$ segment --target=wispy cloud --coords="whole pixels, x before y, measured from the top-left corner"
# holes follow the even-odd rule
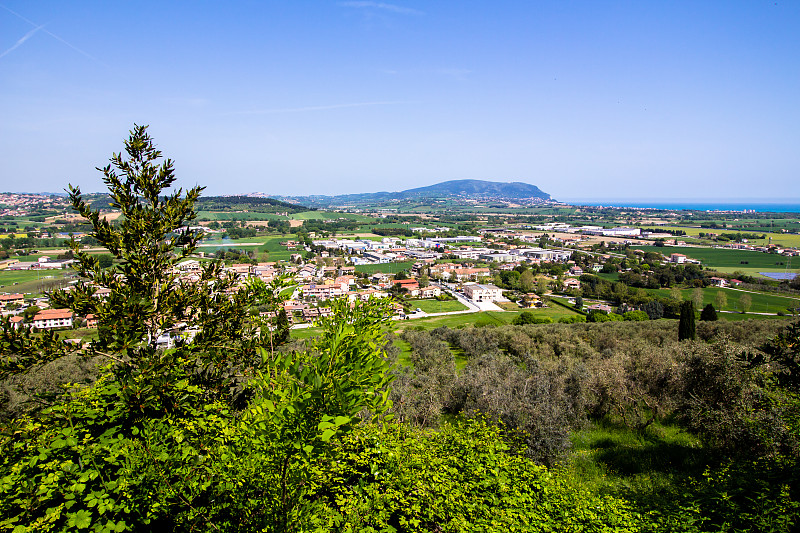
[[[0,54],[0,58],[4,57],[20,46],[31,37],[45,26],[38,26],[31,30],[22,37],[12,46],[8,49],[1,53]]]
[[[364,102],[337,104],[330,105],[312,106],[289,108],[279,108],[230,112],[225,115],[260,115],[269,114],[296,113],[331,110],[349,108],[389,105],[407,104],[413,102],[401,101],[376,101],[372,102]]]
[[[39,30],[57,40],[75,51],[99,64],[108,67],[95,57],[67,41],[61,37],[45,29],[43,25],[39,25],[30,20],[18,13],[8,8],[8,7],[0,3],[0,7],[36,28],[23,37],[21,42],[16,43],[13,47],[2,54],[3,56],[17,47],[34,33]]]
[[[367,1],[346,1],[338,3],[340,6],[345,7],[382,10],[405,15],[422,15],[425,14],[421,11],[396,5],[379,2]]]

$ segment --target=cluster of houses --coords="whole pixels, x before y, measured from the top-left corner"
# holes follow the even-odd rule
[[[31,303],[39,309],[27,324],[39,330],[72,328],[79,319],[70,309],[50,309],[46,298],[39,298]],[[18,328],[26,324],[24,313],[28,307],[25,295],[18,293],[0,294],[0,313],[4,317],[8,316],[12,327]],[[87,327],[96,327],[97,322],[94,316],[90,314],[85,319]]]
[[[43,209],[66,209],[68,205],[66,198],[52,195],[21,193],[0,193],[0,203],[4,206],[0,211],[0,216],[29,216],[34,210]]]
[[[494,268],[509,270],[520,264],[569,260],[572,251],[510,246],[490,238],[464,236],[404,240],[385,238],[380,240],[356,239],[330,239],[313,241],[313,246],[328,250],[342,250],[347,256],[334,267],[329,260],[304,264],[298,253],[292,262],[239,263],[226,266],[224,270],[234,275],[241,285],[254,278],[270,283],[280,276],[292,283],[292,295],[283,304],[291,323],[311,322],[330,313],[328,301],[337,298],[346,298],[350,301],[386,298],[393,294],[401,294],[407,298],[435,298],[441,296],[442,288],[437,284],[420,283],[424,272],[431,278],[461,285],[464,296],[478,302],[502,300],[502,290],[490,283]],[[42,310],[30,317],[29,325],[41,330],[67,328],[82,325],[89,327],[96,326],[96,317],[77,317],[70,310],[50,309],[46,297],[34,303]],[[389,274],[378,272],[369,277],[356,276],[356,264],[379,264],[415,260],[409,279],[400,279]],[[175,282],[196,283],[202,279],[202,259],[185,259],[174,266]],[[0,295],[3,315],[12,315],[14,325],[22,325],[26,300],[23,295]],[[43,257],[34,262],[24,263],[16,259],[5,262],[3,269],[39,269],[66,268],[73,260],[55,261]],[[538,296],[533,293],[521,303],[531,307],[539,305]],[[108,289],[97,286],[94,297],[106,298]],[[462,262],[436,262],[443,257],[454,257]],[[402,317],[404,313],[402,303],[395,305],[396,314]],[[287,241],[289,249],[301,244]],[[493,266],[477,266],[472,262],[487,263]],[[580,287],[576,279],[569,283]]]

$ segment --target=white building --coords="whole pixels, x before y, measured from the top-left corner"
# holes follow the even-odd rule
[[[34,318],[34,327],[38,329],[71,328],[73,324],[73,312],[68,309],[46,309],[37,313]]]
[[[489,285],[473,283],[468,283],[463,286],[464,294],[473,301],[480,302],[485,302],[498,301],[502,299],[502,291],[500,288],[493,285]]]

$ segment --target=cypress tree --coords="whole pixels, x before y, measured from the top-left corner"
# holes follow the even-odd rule
[[[712,303],[708,303],[703,309],[700,316],[700,321],[716,321],[718,318],[717,313]]]
[[[694,303],[690,300],[686,300],[681,304],[680,311],[680,317],[678,333],[680,342],[681,341],[689,339],[693,340],[696,336]]]

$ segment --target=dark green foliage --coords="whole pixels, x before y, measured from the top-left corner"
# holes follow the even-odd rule
[[[269,335],[265,327],[261,339],[253,333],[258,324],[250,323],[246,311],[254,302],[254,291],[247,288],[234,289],[234,275],[223,273],[221,262],[206,263],[197,283],[180,282],[174,266],[195,250],[199,236],[182,230],[195,215],[194,204],[203,188],[196,187],[183,194],[180,189],[167,196],[162,193],[175,182],[172,160],[163,160],[144,126],[136,126],[125,144],[126,154],[114,154],[109,165],[101,169],[115,207],[122,211],[121,222],[112,225],[85,201],[79,188],[70,187],[70,198],[74,209],[93,224],[92,235],[116,257],[119,263],[110,269],[102,269],[96,256],[89,255],[73,244],[79,274],[92,282],[75,286],[71,292],[57,291],[51,297],[59,306],[72,308],[80,316],[93,312],[98,318],[98,340],[87,350],[87,355],[101,355],[116,363],[112,370],[122,385],[120,398],[130,414],[148,416],[179,408],[179,400],[170,389],[173,383],[166,377],[182,359],[189,362],[191,382],[202,387],[208,396],[241,405],[244,400],[243,375],[251,374],[257,362],[256,345]],[[184,348],[179,336],[176,341],[181,350],[174,352],[159,349],[159,339],[171,338],[179,323],[196,332],[191,348]],[[111,292],[105,300],[92,297],[98,287],[107,287]]]
[[[643,311],[633,310],[635,311],[629,311],[624,313],[623,317],[625,321],[645,321],[650,319],[648,314]]]
[[[663,304],[655,300],[651,300],[643,305],[641,310],[645,312],[649,316],[650,320],[658,320],[664,316],[664,308]]]
[[[569,431],[583,414],[572,411],[577,398],[570,398],[564,386],[563,378],[557,370],[546,370],[535,365],[523,371],[509,357],[486,355],[473,361],[464,369],[455,385],[449,409],[453,412],[463,413],[467,416],[483,416],[502,425],[508,432],[519,451],[537,462],[551,464],[569,450]]]
[[[705,306],[701,312],[700,319],[702,321],[714,321],[718,320],[718,316],[713,304],[710,303]]]
[[[246,196],[230,196],[216,197],[210,196],[201,198],[197,202],[197,210],[210,211],[243,211],[265,213],[272,213],[281,212],[294,213],[315,209],[281,201],[276,199]]]
[[[104,269],[112,266],[113,262],[113,256],[106,254],[102,254],[98,256],[98,263],[99,267]]]
[[[765,343],[762,349],[766,356],[762,361],[769,364],[772,370],[777,377],[780,386],[794,393],[800,393],[800,322],[796,322],[780,333],[774,338]]]
[[[448,400],[456,375],[454,358],[447,343],[425,332],[406,331],[402,338],[412,346],[411,358],[413,368],[396,369],[396,378],[392,387],[391,397],[393,403],[392,410],[400,421],[422,426],[437,426],[444,407]]]
[[[273,337],[273,342],[277,345],[282,345],[289,341],[290,337],[290,324],[286,310],[282,308],[278,313],[276,325],[276,331]]]
[[[680,402],[679,412],[688,427],[704,438],[706,442],[730,454],[752,457],[767,456],[788,452],[796,453],[798,444],[797,424],[791,421],[798,411],[798,403],[796,398],[782,394],[770,385],[771,378],[768,368],[748,365],[744,347],[725,341],[714,344],[694,346],[684,358],[679,391]]]
[[[529,311],[522,311],[511,323],[515,325],[534,324],[546,324],[554,322],[551,317],[538,316],[534,313]]]
[[[694,340],[696,336],[695,314],[694,305],[691,300],[686,300],[681,304],[680,313],[680,318],[678,330],[678,334],[679,340]]]
[[[347,532],[412,531],[466,532],[477,531],[540,532],[567,531],[639,531],[646,525],[625,499],[593,493],[573,485],[556,471],[550,471],[521,456],[512,454],[501,428],[478,419],[446,425],[436,432],[427,432],[395,424],[383,432],[371,427],[361,428],[346,438],[331,468],[320,472],[320,489],[316,513],[323,523],[318,530]],[[354,484],[355,475],[360,481]]]

